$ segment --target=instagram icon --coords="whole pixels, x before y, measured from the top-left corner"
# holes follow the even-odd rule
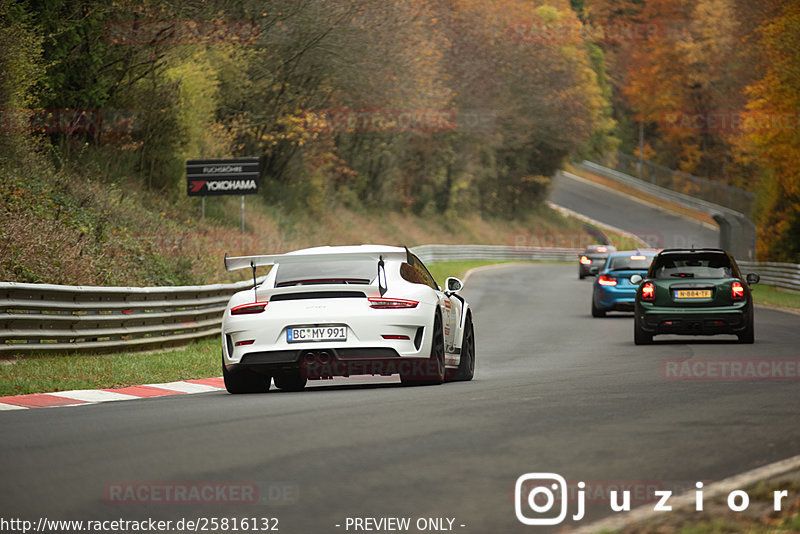
[[[516,482],[514,494],[516,518],[522,523],[528,525],[556,525],[562,523],[566,517],[568,504],[566,480],[560,475],[553,473],[527,473],[519,477]],[[584,502],[581,494],[579,492],[578,512],[572,519],[579,520],[584,516]],[[585,486],[584,482],[578,482],[578,488],[582,490]],[[557,504],[557,515],[554,509]]]

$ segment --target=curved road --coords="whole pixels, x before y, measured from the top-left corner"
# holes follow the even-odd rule
[[[561,172],[554,179],[550,198],[552,202],[599,221],[630,232],[640,237],[654,248],[719,247],[719,229],[708,226],[702,223],[681,217],[672,212],[656,209],[643,202],[568,173]]]
[[[668,380],[663,371],[668,361],[796,359],[800,338],[800,317],[762,309],[756,311],[756,345],[739,345],[734,338],[668,338],[649,347],[634,347],[630,315],[595,319],[589,315],[591,280],[578,281],[572,264],[512,264],[476,272],[463,292],[474,306],[479,359],[475,381],[432,387],[401,387],[396,379],[328,385],[323,382],[303,392],[232,396],[221,392],[72,407],[1,412],[0,509],[1,518],[98,520],[102,519],[276,517],[281,533],[366,532],[348,527],[347,518],[408,517],[415,533],[417,518],[449,518],[431,530],[475,533],[545,531],[519,523],[514,512],[513,486],[518,476],[530,472],[555,472],[572,482],[583,480],[601,492],[588,500],[588,515],[580,524],[608,515],[607,489],[620,484],[632,487],[635,507],[638,493],[649,488],[683,490],[797,454],[800,444],[800,430],[796,423],[797,381],[755,381],[745,382]],[[212,482],[233,492],[237,488],[259,501],[230,504],[238,495],[221,493],[202,505],[158,501],[155,496],[124,505],[112,497],[119,488],[163,488],[196,488]],[[656,211],[650,217],[654,228],[669,229]]]

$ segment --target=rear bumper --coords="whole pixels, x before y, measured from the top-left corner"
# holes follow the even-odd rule
[[[752,313],[752,307],[747,305],[711,308],[646,308],[640,304],[636,307],[636,312],[640,326],[644,331],[653,334],[705,335],[728,334],[736,334],[742,332],[748,327]]]
[[[602,286],[597,286],[594,297],[595,299],[595,306],[600,309],[606,311],[633,311],[635,302],[636,287],[630,287],[618,289],[613,286],[606,287]]]
[[[594,273],[590,272],[590,269],[594,267],[594,268],[599,269],[605,264],[606,258],[597,258],[589,257],[591,264],[587,265],[582,264],[578,262],[579,275],[586,276],[596,276],[596,272]]]
[[[299,370],[303,377],[309,379],[327,379],[336,376],[346,377],[358,375],[377,375],[386,376],[396,374],[414,377],[428,377],[434,370],[430,358],[411,357],[402,357],[395,349],[383,347],[363,348],[322,348],[311,350],[269,351],[246,353],[238,363],[225,363],[230,373],[240,369],[247,369],[271,376],[288,371],[295,372]]]

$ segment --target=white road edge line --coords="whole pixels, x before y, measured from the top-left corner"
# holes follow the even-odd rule
[[[182,381],[177,381],[175,382],[157,384],[145,384],[146,386],[188,394],[220,391],[221,388],[204,384],[199,384]]]
[[[94,403],[137,399],[141,397],[125,394],[101,390],[73,390],[71,391],[64,391],[43,393],[49,395],[82,401],[86,403]]]
[[[504,267],[511,267],[526,263],[538,263],[534,261],[511,260],[513,261],[506,261],[502,263],[497,263],[475,267],[468,270],[464,275],[462,281],[465,285],[472,274],[485,270],[494,269]],[[497,261],[503,261],[502,259]]]
[[[28,407],[2,403],[0,403],[0,411],[13,410],[29,409]]]
[[[613,232],[618,233],[635,241],[644,248],[650,248],[649,244],[634,234],[614,226],[606,224],[552,202],[553,201],[545,201],[551,208],[564,214],[583,221],[606,230]]]
[[[599,520],[593,523],[571,530],[571,534],[590,534],[606,530],[615,531],[646,521],[656,516],[672,513],[681,508],[694,507],[697,490],[692,489],[676,497],[671,498],[668,503],[673,508],[672,512],[661,512],[653,510],[653,504],[639,506],[630,512],[620,512],[615,516]],[[703,499],[706,500],[730,493],[735,490],[742,490],[763,480],[775,477],[800,468],[800,455],[798,455],[727,478],[703,488]]]

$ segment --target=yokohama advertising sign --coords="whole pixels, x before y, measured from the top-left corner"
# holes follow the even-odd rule
[[[258,192],[259,165],[258,158],[237,158],[233,159],[199,160],[187,160],[186,164],[187,182],[187,192],[189,196],[236,195],[254,194]]]

